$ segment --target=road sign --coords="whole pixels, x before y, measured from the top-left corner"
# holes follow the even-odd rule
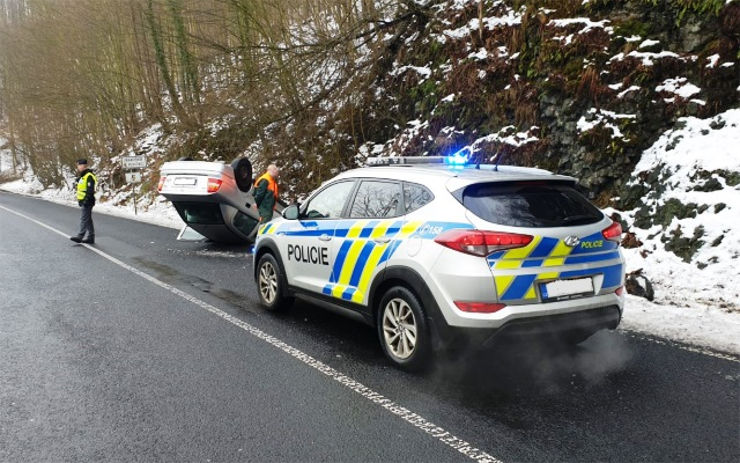
[[[146,160],[144,155],[134,155],[130,156],[126,156],[122,158],[122,162],[123,168],[128,169],[140,169],[146,167]]]
[[[142,180],[142,176],[140,172],[136,171],[134,172],[129,172],[125,173],[126,181],[128,183],[140,183]]]

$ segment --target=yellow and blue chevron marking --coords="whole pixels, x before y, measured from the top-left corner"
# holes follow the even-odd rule
[[[618,244],[611,241],[605,240],[600,232],[582,238],[577,247],[569,247],[561,240],[556,238],[537,236],[525,247],[494,253],[487,258],[493,272],[499,301],[533,300],[537,298],[536,289],[536,282],[555,279],[603,274],[604,278],[602,288],[618,287],[622,281],[623,269],[622,264],[602,266],[581,270],[557,272],[547,269],[568,265],[608,261],[619,258]],[[522,269],[533,268],[533,273],[516,275],[506,274],[506,270]]]
[[[404,239],[414,236],[423,239],[431,239],[443,231],[455,228],[471,228],[471,224],[448,222],[431,222],[383,220],[379,221],[352,221],[338,224],[335,230],[334,238],[345,238],[335,258],[329,283],[323,289],[323,294],[362,304],[367,293],[374,271],[392,257]],[[375,242],[376,238],[386,238],[388,242]]]

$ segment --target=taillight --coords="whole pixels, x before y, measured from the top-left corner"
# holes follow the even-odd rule
[[[620,286],[615,290],[615,294],[618,296],[620,296],[622,295],[624,290],[624,286]]]
[[[159,190],[157,191],[161,191],[164,185],[166,178],[166,176],[162,176],[159,180],[157,188]]]
[[[455,250],[469,254],[480,256],[487,256],[497,251],[522,247],[527,245],[532,241],[533,237],[529,235],[524,235],[512,233],[472,230],[454,229],[443,233],[435,238],[435,242]]]
[[[613,222],[610,226],[603,230],[602,233],[605,239],[615,242],[619,243],[621,242],[622,228],[620,222]]]
[[[499,311],[507,306],[504,304],[498,303],[476,302],[469,302],[455,301],[455,304],[461,311],[475,313],[493,313]]]
[[[212,193],[217,192],[220,188],[222,184],[222,179],[212,178],[208,178],[207,185],[207,192]]]

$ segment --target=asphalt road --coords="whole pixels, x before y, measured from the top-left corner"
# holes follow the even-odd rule
[[[433,371],[421,376],[404,373],[387,365],[372,329],[301,302],[282,316],[260,310],[251,275],[251,259],[242,248],[175,241],[176,230],[96,214],[97,248],[120,262],[116,263],[4,208],[20,212],[67,234],[76,231],[78,209],[0,192],[0,461],[335,461],[470,461],[470,457],[448,445],[452,435],[469,443],[467,453],[480,456],[483,451],[500,461],[740,461],[740,361],[686,350],[682,345],[619,331],[600,333],[573,350],[547,345],[515,346],[439,363]],[[383,395],[385,402],[361,395],[338,380],[337,371]],[[418,420],[401,418],[387,408],[390,400],[440,427],[436,430],[420,427]],[[316,368],[316,360],[333,369],[331,374]],[[157,279],[155,283],[133,272],[143,272]]]

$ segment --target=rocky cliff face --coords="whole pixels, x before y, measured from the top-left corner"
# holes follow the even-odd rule
[[[486,162],[501,154],[509,163],[539,166],[579,177],[583,186],[595,194],[602,207],[611,197],[620,195],[642,152],[682,116],[708,117],[738,105],[740,6],[739,2],[662,0],[605,1],[469,2],[460,0],[441,3],[430,8],[417,22],[388,41],[389,58],[378,64],[379,71],[372,90],[366,97],[369,143],[363,152],[381,154],[445,154],[465,147]],[[635,195],[626,195],[626,208]]]

